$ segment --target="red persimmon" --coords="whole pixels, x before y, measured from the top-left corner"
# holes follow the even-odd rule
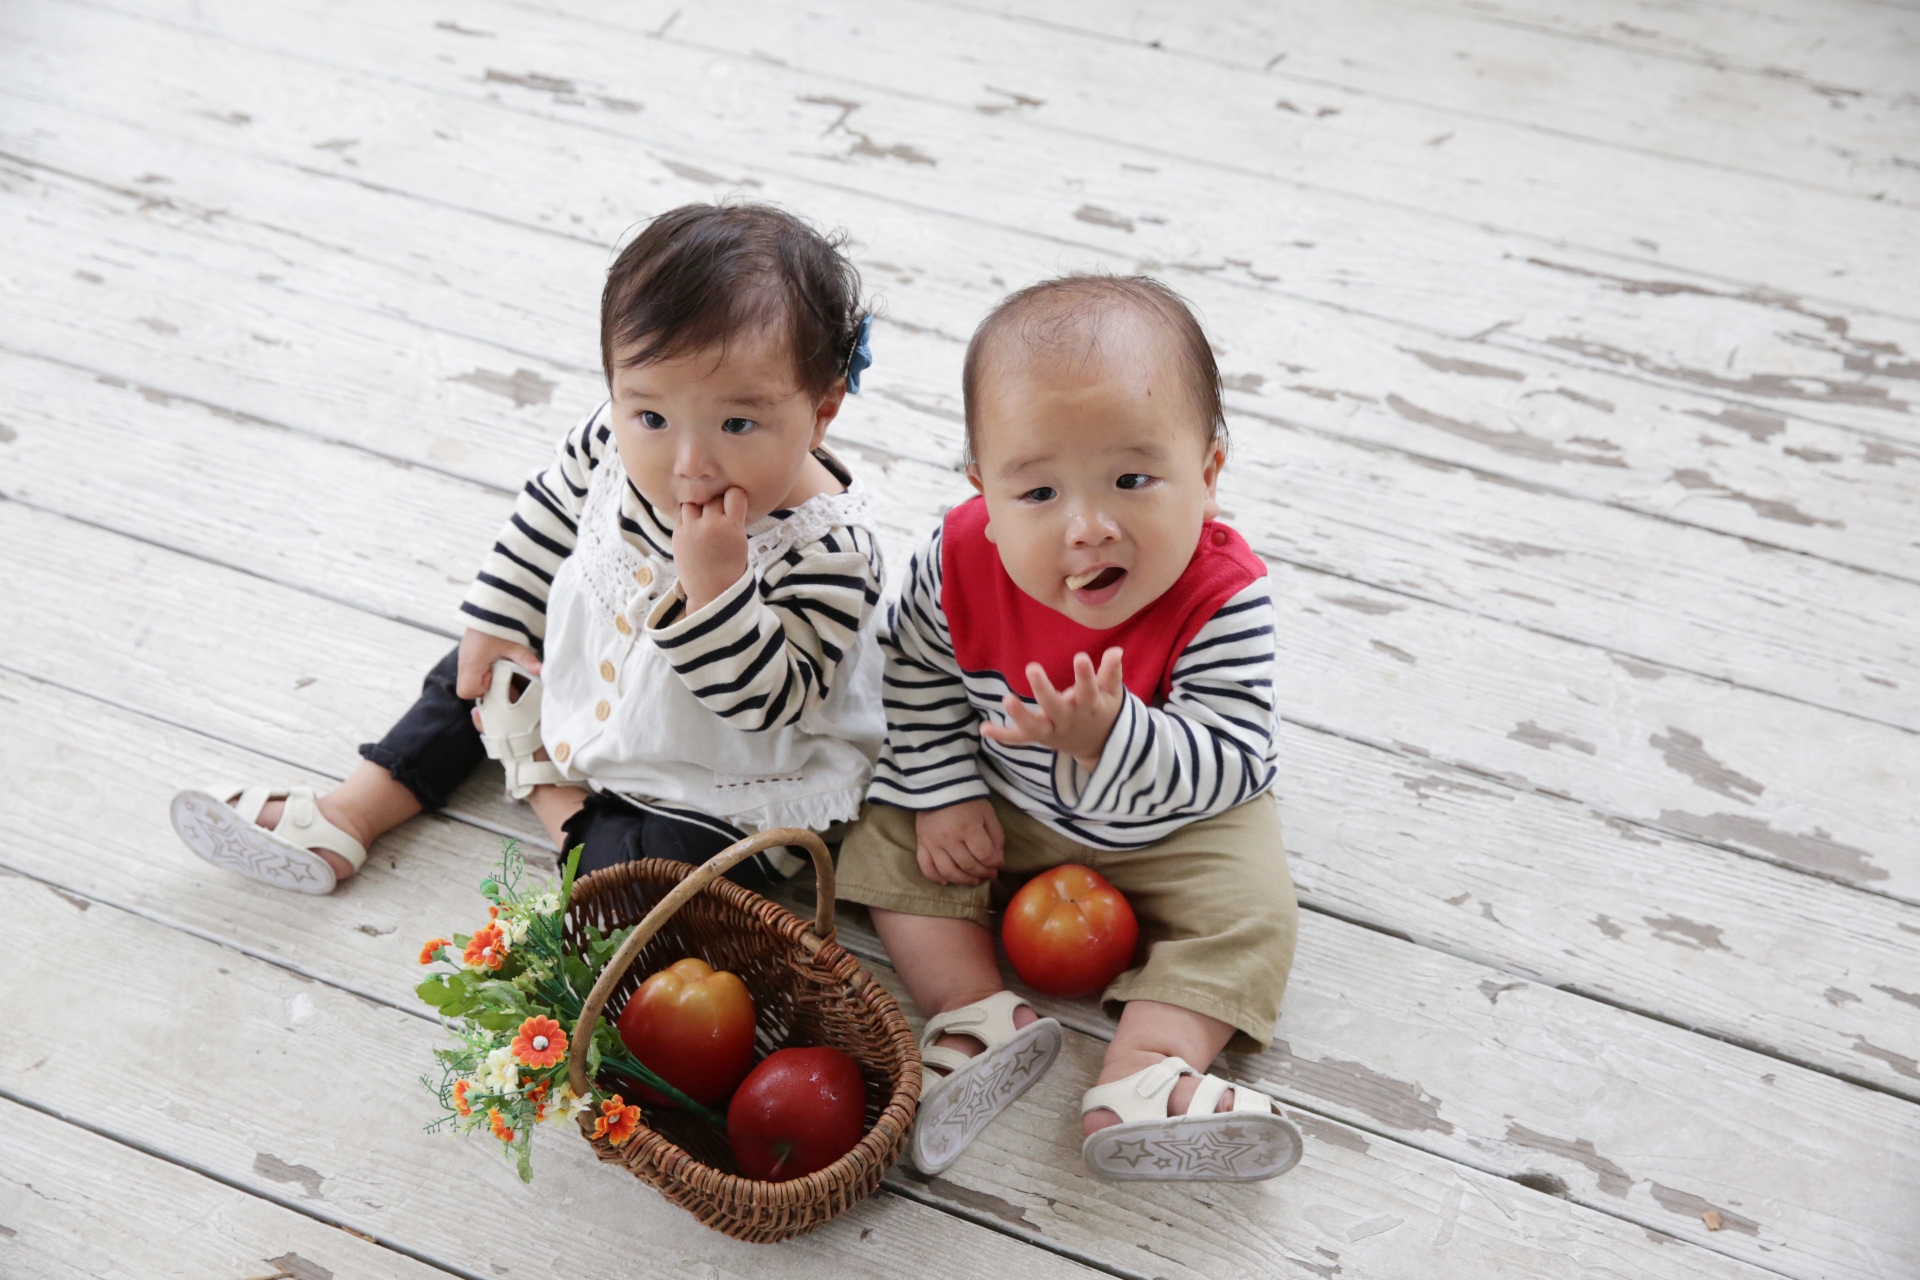
[[[858,1145],[864,1130],[866,1090],[858,1065],[849,1054],[829,1046],[777,1050],[755,1067],[735,1092],[728,1111],[728,1136],[743,1176],[764,1181],[786,1181],[825,1168]]]
[[[752,1066],[755,1015],[752,998],[742,980],[730,972],[714,970],[702,959],[688,957],[653,974],[635,992],[620,1013],[616,1027],[627,1049],[651,1070],[700,1104],[713,1104],[727,1097]],[[642,1095],[652,1102],[666,1101],[653,1091],[642,1089]]]
[[[1015,971],[1031,987],[1046,994],[1074,998],[1097,994],[1129,966],[1138,938],[1138,923],[1125,897],[1098,873],[1082,865],[1067,864],[1049,870],[1028,881],[1013,897],[1004,914],[1001,939]]]

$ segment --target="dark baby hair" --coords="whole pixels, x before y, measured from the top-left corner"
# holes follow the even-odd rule
[[[794,361],[797,385],[817,402],[846,371],[861,316],[859,273],[841,253],[844,235],[825,236],[791,213],[766,205],[687,204],[658,215],[619,253],[609,269],[602,297],[601,336],[603,367],[610,384],[615,372],[614,350],[635,346],[621,361],[622,368],[676,357],[728,342],[737,335],[769,327],[786,338]]]
[[[1207,337],[1184,298],[1153,277],[1075,274],[1042,281],[1007,296],[981,321],[970,340],[962,372],[967,435],[967,461],[973,463],[977,393],[1001,346],[1008,341],[1018,342],[1026,351],[1089,358],[1098,350],[1104,320],[1116,314],[1129,313],[1145,317],[1173,341],[1186,389],[1207,429],[1209,446],[1226,442],[1220,373]]]

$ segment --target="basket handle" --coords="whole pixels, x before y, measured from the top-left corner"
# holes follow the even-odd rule
[[[834,936],[835,872],[831,855],[816,832],[795,828],[774,828],[740,840],[705,862],[674,887],[639,923],[606,965],[585,1001],[571,1041],[568,1060],[568,1080],[576,1097],[587,1097],[589,1084],[585,1065],[588,1046],[606,1001],[643,947],[683,905],[707,885],[748,858],[770,847],[803,846],[812,856],[816,879],[816,913],[812,931],[823,944]]]

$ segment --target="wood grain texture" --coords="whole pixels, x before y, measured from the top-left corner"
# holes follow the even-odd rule
[[[1904,1162],[1886,1167],[1887,1185],[1818,1185],[1751,1140],[1757,1125],[1799,1147],[1828,1148],[1874,1125],[1902,1125],[1916,1109],[1593,1003],[1511,979],[1491,1002],[1483,987],[1504,976],[1333,920],[1310,917],[1287,1017],[1301,1025],[1285,1052],[1223,1064],[1240,1080],[1270,1077],[1288,1099],[1322,1112],[1301,1117],[1315,1143],[1365,1159],[1335,1170],[1332,1181],[1378,1179],[1369,1194],[1392,1210],[1410,1179],[1416,1201],[1441,1165],[1378,1135],[1467,1157],[1467,1163],[1496,1174],[1552,1172],[1599,1209],[1735,1254],[1787,1256],[1800,1271],[1903,1257],[1880,1220],[1904,1204],[1911,1177]],[[259,771],[259,758],[127,712],[86,712],[84,698],[16,677],[0,677],[0,693],[25,725],[89,724],[96,730],[67,739],[29,773],[31,795],[81,798],[98,815],[88,858],[68,838],[30,844],[16,836],[47,821],[39,806],[7,821],[6,861],[59,887],[72,911],[128,910],[379,1002],[410,1008],[419,928],[474,910],[472,889],[492,861],[491,841],[444,819],[414,822],[378,847],[367,871],[321,903],[269,892],[203,865],[152,828],[169,784],[161,775],[110,785],[113,760],[138,753],[155,774]],[[1044,1194],[1056,1203],[1022,1218],[1039,1200],[993,1182],[1006,1145],[1026,1141],[1007,1134],[929,1188],[908,1180],[903,1189],[1012,1222],[1020,1230],[1127,1267],[1126,1256],[1094,1248],[1100,1235],[1177,1254],[1191,1274],[1239,1273],[1275,1242],[1224,1248],[1203,1225],[1166,1236],[1147,1222],[1176,1222],[1183,1189],[1124,1197],[1077,1174]],[[1018,1156],[1021,1189],[1078,1168],[1074,1126],[1055,1124]],[[1693,1213],[1661,1207],[1649,1188],[1670,1183],[1669,1194],[1738,1203],[1757,1224],[1754,1235],[1711,1236]],[[1054,1101],[1028,1100],[1068,1119],[1098,1048],[1089,1045],[1054,1073]],[[1584,1163],[1530,1137],[1530,1125],[1573,1127],[1598,1140],[1601,1157]],[[1616,1138],[1633,1149],[1632,1197],[1594,1193]],[[1206,1195],[1212,1211],[1263,1219],[1265,1198]],[[1303,1253],[1297,1210],[1259,1228]],[[1089,1004],[1057,1009],[1097,1039],[1107,1025]],[[1555,1202],[1494,1179],[1478,1183],[1492,1194],[1552,1207]],[[1335,1198],[1331,1223],[1363,1222],[1353,1201]],[[855,909],[848,920],[849,941],[873,952]],[[1546,1069],[1537,1060],[1556,1035],[1563,1047]],[[1388,1074],[1416,1064],[1424,1074],[1416,1084]],[[1727,1170],[1732,1182],[1701,1177],[1702,1163]],[[1317,1177],[1309,1201],[1325,1204],[1326,1188]],[[1622,1090],[1649,1106],[1619,1107]],[[1490,1072],[1501,1088],[1470,1087]],[[1662,1111],[1682,1130],[1663,1134]],[[1409,1018],[1431,1030],[1410,1036]]]
[[[0,1143],[9,1155],[0,1170],[0,1266],[12,1280],[198,1280],[278,1277],[282,1280],[444,1280],[447,1273],[274,1202],[297,1198],[299,1187],[273,1188],[273,1199],[238,1191],[199,1174],[13,1102],[0,1100]]]

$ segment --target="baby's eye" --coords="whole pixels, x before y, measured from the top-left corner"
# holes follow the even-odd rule
[[[643,426],[649,430],[664,430],[668,424],[663,415],[653,411],[642,411],[639,416]]]
[[[1019,495],[1020,500],[1041,503],[1049,501],[1057,495],[1057,491],[1051,487],[1041,486],[1024,492]]]
[[[1121,490],[1134,490],[1146,487],[1153,482],[1154,477],[1143,473],[1126,473],[1118,477],[1115,485]]]
[[[735,417],[725,420],[722,425],[722,430],[729,434],[744,434],[750,431],[757,425],[754,420],[743,418]]]

